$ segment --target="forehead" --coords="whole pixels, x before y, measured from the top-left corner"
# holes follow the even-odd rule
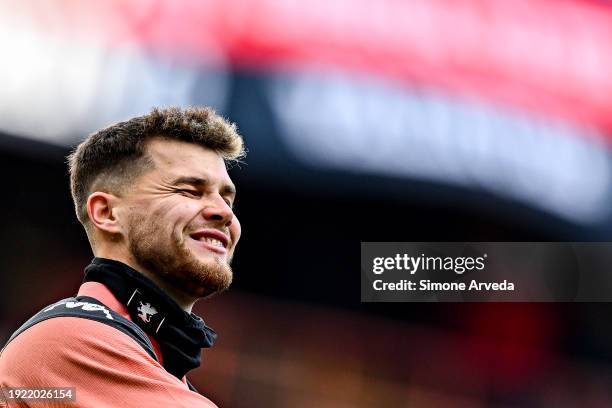
[[[146,151],[153,161],[156,169],[162,177],[183,176],[203,177],[207,179],[216,178],[225,183],[231,183],[223,158],[218,154],[212,150],[196,144],[175,140],[155,137],[146,142]]]

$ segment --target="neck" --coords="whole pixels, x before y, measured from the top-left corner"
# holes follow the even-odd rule
[[[163,279],[157,276],[157,275],[146,270],[137,264],[133,264],[125,261],[118,260],[125,263],[134,269],[138,271],[155,283],[158,286],[180,306],[185,312],[190,313],[197,300],[185,294]]]
[[[161,277],[141,266],[134,258],[131,254],[124,254],[112,253],[112,251],[99,250],[94,252],[94,256],[118,261],[124,263],[145,276],[152,281],[170,297],[187,313],[191,313],[193,307],[198,299],[188,295],[181,291]]]
[[[163,359],[163,365],[166,370],[180,379],[190,370],[199,366],[201,361],[201,349],[212,346],[216,337],[216,333],[208,327],[201,318],[185,311],[172,297],[169,292],[158,285],[147,276],[122,260],[97,257],[85,268],[84,282],[98,282],[104,285],[128,311],[130,320],[150,337],[156,340],[160,346]],[[191,307],[192,303],[183,306]]]

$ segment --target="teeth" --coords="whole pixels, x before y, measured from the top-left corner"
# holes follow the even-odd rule
[[[214,238],[208,237],[200,237],[199,240],[210,244],[216,246],[223,247],[223,243],[219,240]]]

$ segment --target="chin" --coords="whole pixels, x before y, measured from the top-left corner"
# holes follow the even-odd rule
[[[230,285],[233,279],[233,273],[231,268],[225,261],[215,257],[211,258],[203,259],[198,259],[197,265],[198,263],[197,271],[191,271],[196,273],[195,279],[199,284],[201,290],[208,296],[212,294],[226,290]]]

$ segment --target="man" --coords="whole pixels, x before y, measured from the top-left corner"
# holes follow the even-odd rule
[[[31,404],[37,406],[130,407],[209,407],[215,405],[195,391],[184,375],[200,364],[201,348],[211,346],[217,335],[190,311],[197,300],[227,289],[233,279],[230,263],[242,230],[232,211],[236,190],[226,170],[226,163],[239,160],[244,154],[243,142],[235,127],[207,108],[153,109],[150,114],[118,123],[91,135],[69,156],[71,191],[79,221],[83,224],[95,257],[85,269],[85,278],[76,297],[64,300],[44,309],[14,334],[0,354],[0,383],[9,407],[28,403],[16,400],[13,388],[74,387],[74,398],[59,401],[59,391]]]

